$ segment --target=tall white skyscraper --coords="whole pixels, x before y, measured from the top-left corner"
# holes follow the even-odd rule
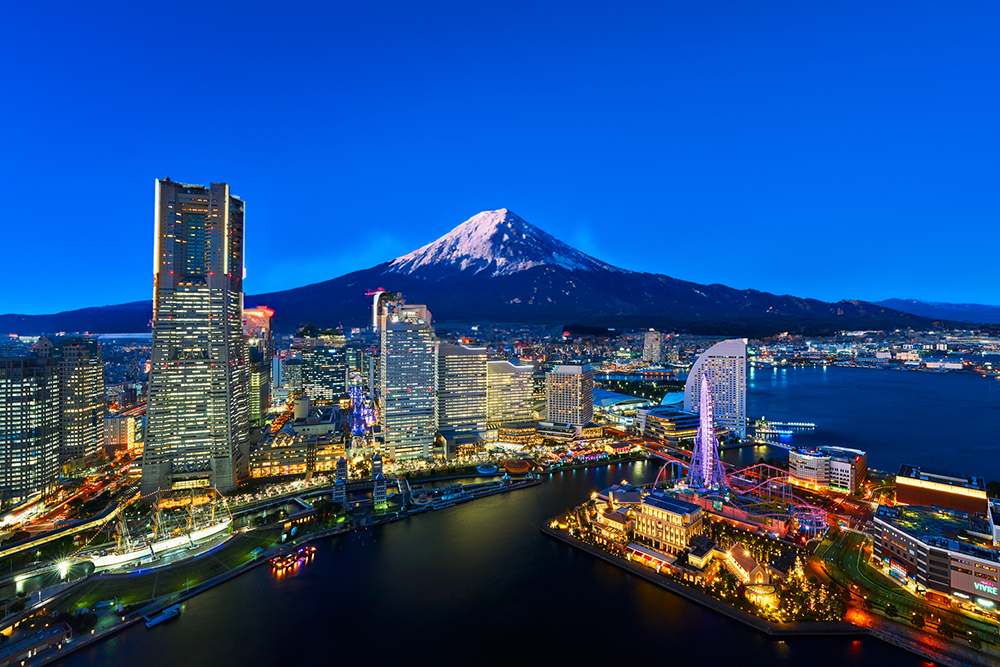
[[[583,426],[593,419],[593,379],[594,375],[591,365],[586,365],[560,365],[546,375],[547,420],[551,422]]]
[[[700,398],[701,376],[707,373],[710,378],[714,409],[714,417],[716,425],[728,429],[742,439],[746,437],[747,420],[746,409],[746,339],[729,339],[717,343],[701,354],[690,370],[685,386],[684,409],[689,412],[699,412]]]
[[[662,336],[660,332],[654,331],[647,331],[644,335],[644,343],[642,361],[650,363],[662,363]]]
[[[438,430],[445,434],[475,433],[480,434],[486,430],[487,422],[487,348],[442,343],[438,345],[437,370]]]
[[[377,404],[379,408],[383,443],[391,459],[400,459],[428,457],[432,454],[436,432],[436,385],[435,336],[430,312],[424,305],[408,305],[397,299],[383,301],[379,326],[381,347],[379,361],[379,388]]]
[[[179,489],[215,486],[221,493],[235,488],[238,478],[247,474],[249,430],[248,386],[245,339],[243,334],[244,202],[230,193],[228,184],[190,185],[164,180],[156,180],[154,261],[153,337],[148,396],[148,422],[143,461],[142,494],[159,489]]]
[[[525,421],[530,421],[533,416],[533,366],[517,366],[508,361],[488,361],[487,366],[487,423],[492,424],[500,424]]]

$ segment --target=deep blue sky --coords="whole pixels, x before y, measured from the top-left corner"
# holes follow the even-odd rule
[[[828,299],[905,297],[1000,304],[995,254],[1000,230],[1000,6],[995,2],[815,2],[487,3],[461,2],[146,3],[6,2],[0,9],[0,197],[5,261],[0,262],[0,312],[40,313],[151,297],[153,181],[157,177],[200,183],[227,181],[247,202],[247,292],[257,293],[315,282],[379,263],[431,241],[480,210],[507,207],[546,231],[611,264],[688,279]]]

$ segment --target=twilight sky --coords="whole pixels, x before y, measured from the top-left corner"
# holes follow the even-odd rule
[[[1000,5],[995,2],[571,2],[337,2],[70,3],[12,2],[0,4],[0,190],[5,261],[0,264],[0,313],[42,313],[151,297],[153,185],[156,177],[199,183],[226,181],[247,201],[247,292],[258,293],[316,282],[387,260],[432,241],[480,210],[504,207],[574,246],[612,264],[691,280],[826,299],[899,297],[1000,304],[995,254],[1000,230]]]

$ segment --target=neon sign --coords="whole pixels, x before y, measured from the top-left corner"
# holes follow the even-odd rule
[[[974,583],[974,587],[978,590],[986,592],[993,595],[998,595],[998,590],[997,586],[991,585],[988,581],[982,580]]]

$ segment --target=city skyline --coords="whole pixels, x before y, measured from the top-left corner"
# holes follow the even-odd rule
[[[225,181],[254,202],[248,211],[259,234],[247,241],[248,293],[296,287],[371,266],[426,243],[475,211],[508,206],[590,255],[627,269],[661,272],[676,278],[828,300],[900,297],[937,301],[995,303],[987,262],[961,260],[964,238],[994,239],[997,131],[991,117],[997,94],[990,81],[992,7],[941,10],[929,4],[776,8],[764,13],[734,3],[719,12],[705,8],[626,9],[595,24],[593,13],[455,7],[443,22],[412,14],[412,8],[323,8],[307,15],[239,12],[240,31],[203,40],[205,27],[179,32],[137,8],[99,18],[70,9],[43,21],[26,5],[4,9],[9,24],[23,26],[3,46],[11,95],[22,102],[0,112],[11,128],[0,173],[13,243],[28,242],[40,226],[62,240],[72,225],[89,224],[97,232],[50,244],[54,269],[36,278],[38,290],[6,293],[0,312],[41,313],[147,299],[148,180],[166,176],[198,182]],[[206,95],[204,103],[167,112],[146,72],[167,41],[194,62],[217,62],[247,86],[248,106],[231,95]],[[66,280],[77,252],[99,252],[108,244],[128,249],[115,259],[118,280],[94,284],[86,292],[54,288]],[[242,140],[232,151],[162,151],[187,127],[221,121]],[[701,264],[692,251],[705,227],[745,239],[747,256],[767,261]],[[116,206],[98,221],[59,214],[82,196],[82,171],[117,188]],[[331,234],[352,237],[350,254],[322,244],[296,244],[290,230],[305,236]],[[617,230],[631,227],[666,253],[635,252]],[[514,47],[500,49],[475,41],[485,28]],[[273,45],[274,53],[240,50],[244,39]],[[43,48],[54,40],[75,51],[73,60]],[[295,258],[271,253],[274,241],[285,237]],[[287,199],[283,192],[298,186],[319,196]],[[78,111],[71,123],[53,115],[69,103]],[[957,229],[962,233],[945,245],[924,243]],[[230,14],[209,6],[204,27]],[[127,27],[136,20],[149,27],[142,39]],[[125,58],[101,43],[117,44],[135,57]],[[17,280],[13,265],[0,278]]]

